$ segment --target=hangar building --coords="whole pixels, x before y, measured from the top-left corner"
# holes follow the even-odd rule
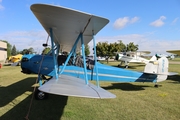
[[[0,41],[0,63],[4,63],[6,61],[7,57],[7,43]]]

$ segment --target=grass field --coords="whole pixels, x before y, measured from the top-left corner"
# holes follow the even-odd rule
[[[160,83],[163,87],[155,88],[153,83],[120,83],[100,82],[100,85],[105,89],[111,92],[117,96],[115,99],[94,99],[71,97],[60,96],[54,95],[49,95],[49,99],[40,101],[33,99],[30,111],[28,116],[29,120],[180,120],[180,75],[173,76],[167,78],[169,79]],[[26,75],[21,73],[20,67],[3,66],[0,70],[0,120],[24,120],[28,112],[31,101],[33,88],[33,84],[35,83],[37,75]],[[142,71],[145,65],[141,64],[130,64],[129,69],[134,70]],[[180,64],[170,64],[169,71],[173,72],[177,72],[180,74]],[[110,62],[109,64],[113,66],[117,66],[118,62]]]

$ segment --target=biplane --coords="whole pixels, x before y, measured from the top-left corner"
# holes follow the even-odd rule
[[[58,6],[43,4],[31,4],[31,9],[34,14],[46,31],[50,37],[51,43],[51,51],[46,55],[35,55],[29,54],[23,56],[21,63],[22,73],[28,74],[33,73],[38,74],[38,79],[39,87],[35,95],[37,99],[44,99],[47,93],[59,95],[80,97],[93,98],[115,98],[115,95],[100,87],[99,81],[131,82],[158,82],[166,80],[167,76],[172,74],[168,72],[168,60],[164,57],[160,58],[159,60],[153,61],[147,64],[145,68],[144,72],[131,71],[102,64],[98,62],[96,57],[95,36],[109,21],[108,19],[90,14],[71,9]],[[93,39],[94,55],[94,60],[85,60],[85,45],[89,43]],[[82,57],[77,55],[77,49],[81,48],[82,53]],[[68,55],[59,54],[60,51],[69,51]],[[96,80],[96,85],[92,84],[89,80]],[[42,45],[47,46],[47,43]]]
[[[165,51],[167,52],[175,54],[180,55],[180,50],[167,50],[169,51]]]
[[[141,56],[143,56],[151,53],[148,51],[137,51],[135,52],[125,52],[117,53],[116,56],[116,60],[120,60],[121,62],[122,63],[118,64],[118,66],[122,66],[123,62],[125,66],[125,68],[128,68],[129,63],[143,63],[147,64],[149,61],[149,60]]]

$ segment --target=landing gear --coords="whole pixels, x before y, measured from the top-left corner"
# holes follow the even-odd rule
[[[128,68],[128,65],[125,65],[125,68]]]
[[[157,84],[155,84],[154,87],[158,88],[160,86]]]
[[[37,89],[36,90],[34,94],[35,99],[38,100],[43,100],[48,98],[48,94],[41,91]]]
[[[156,83],[154,86],[156,88],[161,87],[163,86]]]
[[[39,90],[36,88],[34,89],[36,89],[34,93],[34,96],[36,100],[43,100],[48,98],[48,94]],[[46,83],[49,79],[52,79],[50,78],[52,77],[48,78],[47,79],[45,75],[42,75],[38,74],[38,82],[40,86],[41,86]],[[44,79],[44,80],[43,81],[43,79]]]

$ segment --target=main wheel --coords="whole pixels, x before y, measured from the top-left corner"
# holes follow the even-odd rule
[[[35,99],[38,100],[43,100],[48,98],[48,94],[41,91],[37,89],[34,94]]]
[[[126,70],[128,67],[128,65],[125,65]]]

